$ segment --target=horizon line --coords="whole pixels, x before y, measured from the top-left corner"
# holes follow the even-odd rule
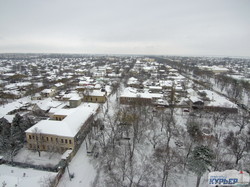
[[[10,54],[13,55],[13,54],[30,55],[34,54],[38,55],[84,55],[88,56],[92,55],[101,56],[167,56],[184,57],[207,57],[224,58],[245,58],[250,59],[250,56],[236,55],[195,55],[175,54],[134,54],[120,53],[122,54],[116,53],[77,53],[67,52],[69,53],[64,52],[58,53],[60,52],[0,52],[0,55]]]

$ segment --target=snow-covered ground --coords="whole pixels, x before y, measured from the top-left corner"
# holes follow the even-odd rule
[[[0,184],[2,184],[2,186],[6,185],[6,187],[12,187],[16,186],[21,187],[32,187],[45,186],[49,186],[49,182],[55,178],[57,174],[58,173],[44,171],[36,170],[28,168],[22,168],[14,167],[6,165],[0,165]]]
[[[70,174],[74,174],[74,178],[70,179],[72,180],[70,182],[68,170],[66,168],[65,172],[59,182],[58,187],[90,187],[93,182],[94,182],[97,172],[93,165],[90,162],[90,158],[91,157],[87,156],[87,152],[85,146],[85,142],[83,142],[83,143],[78,151],[72,160],[69,164],[69,170]]]
[[[35,165],[50,166],[54,166],[60,162],[61,158],[61,154],[58,153],[48,152],[41,151],[41,153],[40,158],[38,152],[30,150],[29,150],[25,147],[23,147],[14,158],[13,160],[17,162],[25,163]]]

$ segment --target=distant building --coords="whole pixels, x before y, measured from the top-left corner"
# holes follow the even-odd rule
[[[236,113],[238,112],[238,108],[236,104],[233,103],[223,96],[220,95],[212,91],[208,90],[199,90],[198,92],[200,96],[196,95],[196,96],[193,95],[189,97],[190,105],[193,109],[201,109],[206,110],[210,112],[217,112]]]
[[[101,103],[105,103],[106,101],[107,92],[106,91],[96,90],[89,90],[87,94],[87,92],[85,92],[84,97],[84,101],[86,102]]]
[[[70,108],[74,108],[78,107],[81,103],[82,102],[82,98],[78,96],[77,96],[70,98],[69,101]]]
[[[137,78],[131,77],[128,79],[127,85],[131,87],[138,88],[140,88],[140,83]]]
[[[229,69],[224,67],[214,66],[200,66],[199,68],[203,70],[211,71],[216,74],[223,73],[225,73],[229,71]]]
[[[56,91],[55,89],[45,89],[41,91],[41,95],[44,97],[51,97],[55,95]]]
[[[144,104],[149,105],[153,103],[155,101],[159,99],[162,99],[163,95],[164,94],[152,93],[147,93],[149,92],[141,93],[137,92],[137,90],[133,88],[127,87],[123,92],[120,97],[120,103],[123,104]]]
[[[162,87],[160,86],[149,86],[149,92],[154,93],[159,93],[163,91]]]

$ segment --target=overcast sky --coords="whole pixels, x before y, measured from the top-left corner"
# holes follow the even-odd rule
[[[152,54],[175,55],[211,55],[234,56],[250,56],[250,0],[0,0],[0,53],[10,52],[69,53],[106,54]]]

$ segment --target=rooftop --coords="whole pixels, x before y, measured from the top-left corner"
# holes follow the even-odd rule
[[[96,113],[96,109],[97,110],[99,105],[98,104],[90,103],[83,103],[83,104],[76,108],[68,109],[67,113],[65,110],[66,109],[62,109],[63,114],[67,114],[69,115],[62,120],[63,121],[49,120],[43,120],[39,122],[24,132],[33,133],[34,133],[35,129],[39,129],[39,133],[46,134],[61,136],[68,137],[74,137],[78,132],[81,127],[85,122],[91,115]],[[60,111],[58,111],[57,114],[60,114]]]

